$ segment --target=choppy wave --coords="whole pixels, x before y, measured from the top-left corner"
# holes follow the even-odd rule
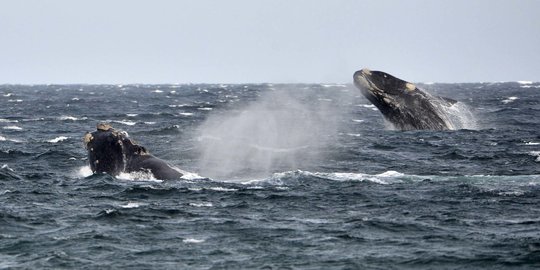
[[[502,99],[502,103],[507,104],[515,101],[519,99],[519,98],[520,97],[512,96],[507,98],[503,100]]]
[[[23,130],[21,127],[17,126],[7,126],[3,127],[3,129],[10,130],[20,131]]]
[[[422,182],[426,181],[435,182],[447,182],[460,181],[489,186],[500,186],[519,187],[540,185],[540,175],[524,175],[512,176],[490,175],[443,176],[441,175],[410,175],[395,171],[386,171],[378,174],[331,172],[313,172],[296,170],[298,171],[291,171],[276,173],[267,178],[242,181],[241,184],[254,185],[263,183],[274,185],[287,185],[291,183],[296,184],[298,179],[311,179],[316,178],[331,181],[336,181],[341,182],[345,181],[360,182],[368,182],[385,185]],[[236,182],[236,180],[218,180],[226,182]],[[534,152],[533,154],[540,156],[540,152]]]
[[[110,122],[117,123],[128,126],[132,126],[137,124],[137,122],[125,120],[125,119],[123,120],[113,120],[108,122]]]
[[[11,138],[0,135],[0,141],[5,141],[18,143],[22,143],[24,141],[17,139]]]
[[[57,137],[53,139],[47,141],[47,142],[52,143],[57,143],[68,140],[70,138],[65,136],[60,136],[58,137]]]
[[[105,268],[183,268],[187,269],[232,268],[381,268],[447,268],[458,269],[537,268],[540,243],[535,233],[539,226],[537,206],[540,202],[540,144],[539,131],[540,92],[533,90],[540,84],[508,82],[473,84],[426,84],[434,94],[451,97],[467,105],[479,128],[444,131],[397,131],[387,129],[381,113],[351,85],[271,85],[67,85],[0,86],[0,93],[11,95],[0,102],[0,268]],[[149,174],[129,173],[114,177],[104,174],[92,175],[81,139],[85,132],[95,130],[96,123],[108,120],[115,127],[126,131],[153,154],[182,169],[183,178],[175,181],[162,181]],[[216,134],[200,134],[199,128],[205,120],[214,115],[233,115],[250,106],[255,108],[268,91],[287,91],[289,99],[275,97],[251,126],[239,121],[230,121]],[[223,166],[232,171],[229,175],[209,175],[200,164],[201,144],[210,143],[226,146],[220,156],[207,166]],[[317,148],[310,143],[280,144],[273,140],[290,137],[294,134],[306,134],[305,138],[321,138]],[[240,151],[248,157],[257,154],[260,166],[233,166]],[[284,104],[298,121],[287,125],[278,117]],[[223,133],[232,129],[243,135],[236,142],[224,139]],[[273,127],[257,133],[253,127]],[[322,125],[321,118],[334,125]],[[264,134],[265,140],[254,140]]]
[[[80,117],[80,118],[72,116],[67,115],[63,115],[63,116],[58,117],[58,120],[65,121],[74,121],[87,120],[87,117]]]
[[[8,119],[0,118],[0,123],[16,123],[20,121],[17,120],[12,120]]]

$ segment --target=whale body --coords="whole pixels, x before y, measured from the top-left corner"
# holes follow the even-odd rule
[[[392,123],[397,129],[404,130],[447,130],[455,128],[445,112],[445,107],[449,107],[458,102],[449,98],[433,96],[426,92],[418,88],[414,84],[395,77],[387,73],[380,71],[372,71],[368,69],[363,69],[354,73],[353,78],[355,86],[360,89],[363,95],[380,110],[386,120]]]
[[[114,129],[111,125],[104,123],[97,124],[97,130],[91,133],[87,132],[84,137],[84,145],[88,153],[88,159],[93,173],[105,173],[116,176],[124,172],[151,172],[156,179],[167,180],[178,179],[182,177],[182,174],[164,161],[150,154],[147,149],[131,140],[125,132]]]

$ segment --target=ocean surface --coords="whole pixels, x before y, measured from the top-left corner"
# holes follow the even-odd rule
[[[460,100],[454,110],[461,124],[457,131],[397,131],[384,121],[381,114],[351,85],[330,84],[140,85],[0,85],[0,269],[119,269],[514,269],[540,269],[540,83],[528,82],[458,84],[418,84],[430,93]],[[124,130],[153,154],[184,171],[184,178],[177,181],[163,181],[141,173],[123,174],[117,177],[91,174],[82,140],[86,131],[94,131],[98,122],[110,122],[115,128]]]

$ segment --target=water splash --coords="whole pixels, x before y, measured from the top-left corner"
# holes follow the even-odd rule
[[[465,103],[458,102],[450,106],[439,105],[439,110],[445,115],[452,130],[467,129],[474,130],[478,129],[478,126],[475,115],[473,114],[471,110]]]
[[[78,177],[80,177],[84,178],[92,175],[93,173],[89,165],[87,165],[79,168],[75,174]]]

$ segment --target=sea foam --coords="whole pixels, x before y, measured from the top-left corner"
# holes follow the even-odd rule
[[[47,142],[52,143],[58,143],[69,139],[69,137],[64,136],[61,136],[57,137],[53,139],[47,141]]]

